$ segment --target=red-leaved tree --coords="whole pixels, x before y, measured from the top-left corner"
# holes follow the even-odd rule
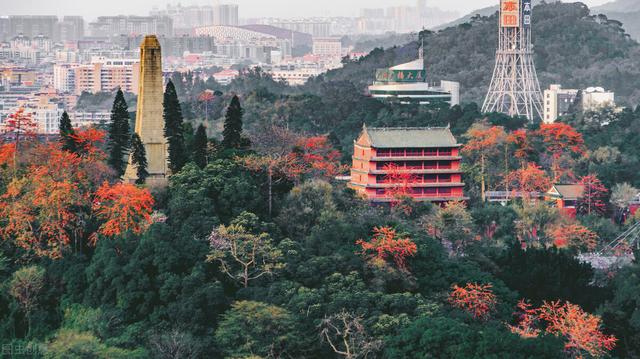
[[[0,238],[13,241],[16,245],[30,251],[39,256],[58,258],[62,256],[65,249],[72,246],[74,250],[81,250],[86,244],[95,244],[95,226],[100,227],[101,234],[107,234],[109,228],[120,228],[120,233],[126,230],[137,232],[146,227],[150,220],[152,198],[148,190],[135,188],[135,191],[123,192],[117,200],[93,202],[97,198],[102,198],[104,191],[96,192],[101,183],[113,178],[104,159],[104,153],[98,146],[104,135],[100,130],[77,131],[77,140],[83,150],[83,155],[62,150],[58,141],[36,143],[28,149],[24,155],[30,160],[20,167],[19,174],[8,180],[7,189],[0,196]]]
[[[574,248],[580,250],[586,250],[591,251],[595,249],[598,243],[598,234],[579,224],[571,224],[569,225],[559,225],[552,230],[551,235],[554,245],[558,248]]]
[[[511,172],[506,175],[504,180],[508,187],[514,191],[521,193],[524,198],[528,198],[531,193],[535,192],[544,193],[551,187],[551,182],[544,170],[532,163],[530,163],[526,166]]]
[[[383,169],[385,173],[384,180],[384,184],[389,184],[392,186],[385,189],[385,194],[391,201],[391,206],[396,207],[401,206],[407,199],[411,198],[412,184],[416,183],[420,179],[416,175],[411,173],[410,171],[400,167],[397,164],[391,163],[384,166]],[[412,211],[410,207],[407,207],[402,210],[408,214]]]
[[[149,191],[127,183],[119,183],[112,185],[105,182],[96,192],[93,204],[93,209],[96,214],[103,222],[96,233],[108,237],[117,236],[129,231],[139,234],[145,231],[151,222],[151,216],[153,209],[154,200]],[[91,238],[94,242],[97,238],[95,235]]]
[[[584,188],[582,196],[578,203],[578,213],[590,215],[593,214],[604,215],[606,212],[606,199],[608,191],[606,187],[602,183],[594,173],[581,178],[580,183]]]
[[[561,167],[561,157],[566,154],[583,155],[587,152],[584,144],[584,140],[581,134],[568,124],[560,123],[554,123],[552,124],[542,124],[536,135],[540,136],[546,152],[550,155],[552,163],[551,168],[553,175],[553,181],[558,182],[564,174],[568,174],[569,169]]]
[[[489,318],[490,313],[494,310],[497,303],[497,298],[493,292],[491,283],[483,285],[474,283],[468,283],[463,287],[454,284],[448,299],[449,303],[454,307],[462,310],[470,314],[476,319],[485,320]]]
[[[513,333],[519,335],[524,338],[537,338],[542,331],[536,327],[539,321],[539,309],[535,308],[529,303],[523,299],[517,304],[518,310],[515,314],[518,316],[518,324],[514,326],[512,325],[508,325],[509,330]]]
[[[369,241],[359,240],[355,243],[362,248],[361,254],[370,259],[381,261],[385,261],[391,258],[400,271],[408,272],[406,259],[413,256],[417,253],[417,245],[407,237],[401,237],[396,230],[390,227],[375,227],[373,231],[373,238]]]
[[[574,356],[581,357],[584,353],[596,358],[602,357],[615,347],[617,340],[615,336],[605,334],[601,331],[602,321],[600,317],[584,312],[580,306],[567,302],[562,304],[558,301],[556,302],[545,302],[539,311],[539,318],[546,323],[546,332],[558,336],[564,337],[566,341],[565,346],[565,350]]]
[[[473,125],[467,132],[465,136],[468,138],[468,141],[462,149],[463,153],[474,156],[478,159],[480,167],[480,173],[481,197],[484,202],[485,197],[487,178],[487,161],[491,158],[496,157],[500,151],[500,147],[505,145],[507,140],[507,135],[503,127],[497,126],[488,127],[483,125]]]

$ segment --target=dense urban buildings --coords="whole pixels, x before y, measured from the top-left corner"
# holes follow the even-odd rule
[[[94,22],[89,23],[89,31],[92,37],[118,37],[122,35],[142,35],[152,33],[161,36],[173,36],[173,23],[172,19],[166,16],[101,16]]]
[[[449,128],[368,128],[364,126],[360,136],[354,142],[353,159],[349,186],[372,202],[393,202],[397,195],[408,196],[418,201],[444,202],[464,199],[460,151],[461,145],[456,141]]]

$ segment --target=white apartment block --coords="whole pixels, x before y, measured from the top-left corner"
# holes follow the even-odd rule
[[[543,123],[553,123],[560,117],[566,115],[573,106],[578,105],[582,111],[596,110],[605,106],[615,106],[615,94],[606,90],[601,87],[590,87],[584,90],[572,89],[563,89],[561,85],[557,84],[552,84],[550,88],[544,91],[544,104]],[[580,104],[576,104],[576,99],[581,96]]]

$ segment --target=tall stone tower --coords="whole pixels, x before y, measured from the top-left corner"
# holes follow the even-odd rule
[[[160,185],[165,184],[168,170],[167,161],[167,144],[164,134],[163,103],[163,79],[160,43],[155,35],[147,35],[143,40],[140,51],[140,64],[139,87],[135,127],[135,132],[140,136],[145,148],[148,165],[149,176],[146,181],[151,185]],[[135,181],[137,178],[135,166],[131,165],[131,158],[124,177],[125,181]]]
[[[524,116],[531,121],[542,118],[542,95],[534,64],[531,32],[532,6],[531,0],[501,0],[500,9],[498,48],[496,52],[496,61],[492,81],[482,109],[483,112],[500,112],[512,116]]]

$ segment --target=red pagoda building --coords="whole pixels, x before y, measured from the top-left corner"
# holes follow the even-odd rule
[[[457,143],[449,128],[368,128],[363,125],[363,130],[354,144],[354,153],[349,186],[373,202],[392,202],[398,193],[409,196],[418,201],[445,202],[456,200],[464,200],[462,176],[460,150],[461,145]]]

